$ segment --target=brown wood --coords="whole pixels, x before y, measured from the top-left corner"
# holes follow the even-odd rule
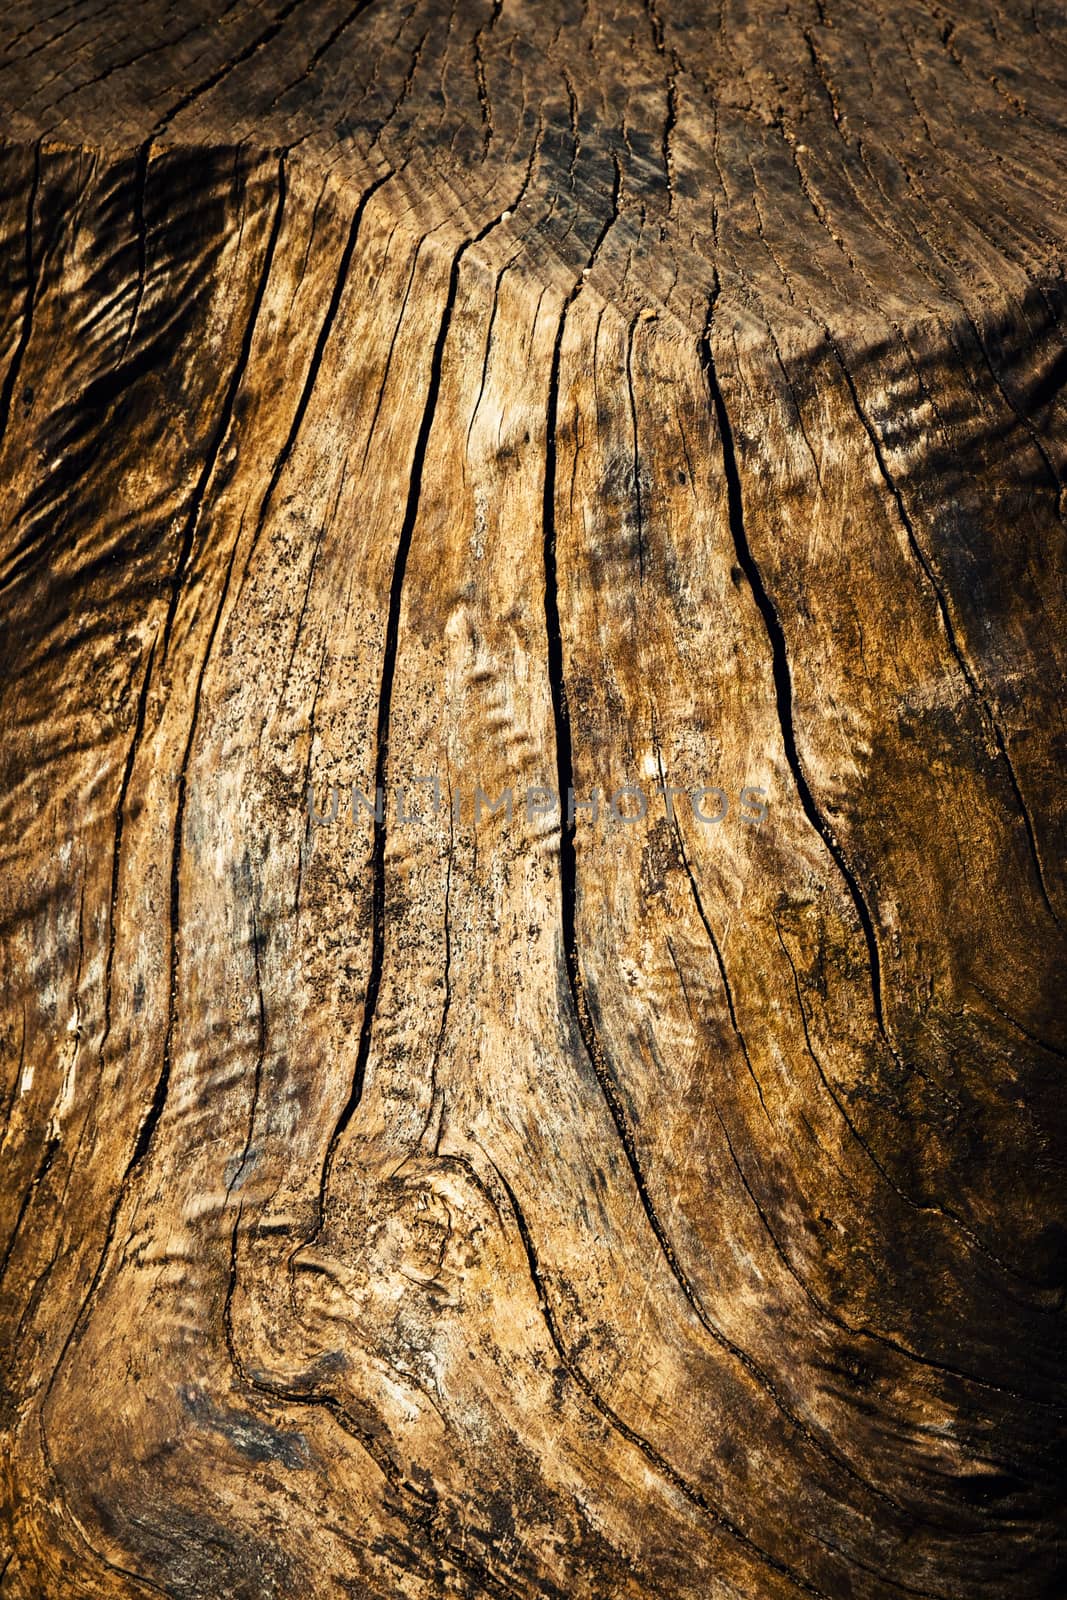
[[[495,1596],[611,1600],[1034,1600],[1064,1593],[1064,939],[1065,108],[1067,16],[1060,4],[606,4],[158,0],[13,3],[0,22],[0,480],[3,490],[2,1404],[0,1595],[18,1600]],[[529,787],[601,797],[599,816],[525,813]],[[418,777],[440,781],[438,815],[398,821],[400,790]],[[613,821],[605,799],[626,784],[650,798],[645,818]],[[719,786],[728,815],[702,823],[685,791]],[[476,786],[516,808],[473,815]],[[382,820],[349,796],[385,787]]]

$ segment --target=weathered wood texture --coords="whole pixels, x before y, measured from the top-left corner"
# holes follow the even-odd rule
[[[1060,4],[588,4],[76,1],[4,5],[0,73],[3,779],[2,1596],[542,1598],[1033,1600],[1061,1594],[1065,1272],[1063,959],[1065,91],[1067,20]],[[653,795],[643,821],[524,815],[524,792],[660,783],[726,789],[731,811],[713,826]],[[309,827],[305,792],[388,787],[387,813]],[[396,786],[436,774],[445,809],[419,826],[396,821]],[[516,816],[472,814],[474,788],[516,791]],[[743,819],[742,785],[767,791],[763,823]]]

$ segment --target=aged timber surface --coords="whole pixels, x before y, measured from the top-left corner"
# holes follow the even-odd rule
[[[10,0],[0,20],[0,861],[0,1270],[0,1594],[7,1600],[320,1600],[548,1600],[1050,1600],[1065,1592],[1064,876],[1067,14],[1058,3],[656,2]],[[599,816],[525,809],[527,788],[602,797]],[[650,797],[646,816],[615,822],[605,798],[625,784]],[[730,810],[705,824],[683,791],[717,787]],[[437,778],[438,815],[400,821],[396,791],[424,810]],[[475,788],[516,807],[474,814]],[[388,792],[380,820],[350,793]]]

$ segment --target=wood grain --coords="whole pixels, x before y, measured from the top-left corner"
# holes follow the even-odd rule
[[[0,1596],[565,1600],[1050,1600],[1063,1592],[1064,1360],[1064,562],[1067,16],[1059,4],[527,2],[14,0],[0,21],[0,602],[2,606],[2,1323]],[[627,785],[649,801],[643,818],[616,820],[608,800]],[[689,795],[717,787],[730,809],[706,823]]]

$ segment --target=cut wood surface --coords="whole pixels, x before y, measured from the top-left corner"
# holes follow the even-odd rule
[[[332,0],[8,0],[0,21],[0,602],[2,617],[0,1387],[0,1594],[6,1599],[367,1600],[1052,1600],[1066,1592],[1064,883],[1067,12],[1057,3],[735,3]]]

